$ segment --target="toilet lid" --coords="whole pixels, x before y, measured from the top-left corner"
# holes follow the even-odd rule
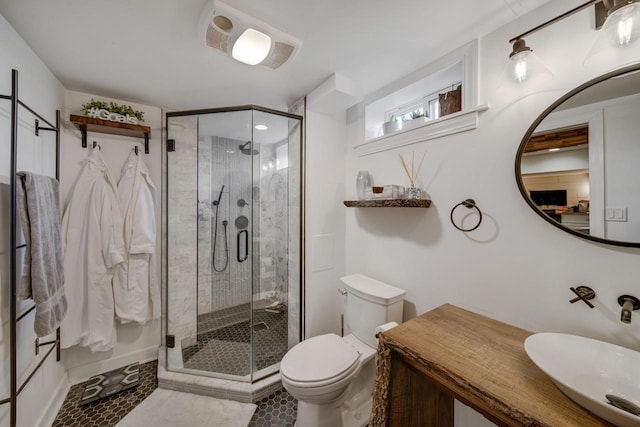
[[[318,382],[339,376],[350,369],[359,359],[359,353],[352,347],[335,334],[326,334],[308,339],[296,345],[288,351],[281,362],[280,368],[283,375],[296,382]]]

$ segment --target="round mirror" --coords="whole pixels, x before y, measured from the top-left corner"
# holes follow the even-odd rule
[[[528,129],[520,145],[516,156],[515,169],[517,184],[524,198],[537,214],[550,223],[566,232],[589,240],[621,246],[640,247],[640,90],[640,63],[598,77],[576,88],[555,102],[540,115]]]

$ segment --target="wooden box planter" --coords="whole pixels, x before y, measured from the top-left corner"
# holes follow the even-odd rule
[[[457,89],[439,95],[440,117],[460,111],[461,111],[462,91],[461,89]]]

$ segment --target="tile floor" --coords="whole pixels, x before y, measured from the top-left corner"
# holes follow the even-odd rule
[[[157,388],[157,361],[140,364],[139,379],[139,386],[83,406],[79,404],[83,393],[85,384],[77,384],[72,386],[54,422],[52,427],[75,426],[79,427],[108,426],[113,426]]]
[[[182,349],[184,367],[192,369],[242,376],[250,375],[251,371],[251,345],[250,312],[249,303],[198,316],[198,328],[197,343]],[[280,361],[288,349],[288,331],[287,327],[288,315],[286,307],[279,313],[272,313],[259,308],[253,311],[253,322],[254,370],[260,370],[275,364]]]
[[[72,386],[54,422],[52,427],[83,427],[114,426],[127,414],[157,388],[157,361],[140,364],[140,378],[138,387],[123,392],[83,406],[78,405],[84,389],[84,384],[79,384]],[[251,427],[292,427],[295,421],[297,409],[297,401],[284,390],[281,390],[256,403],[258,407],[249,425]]]

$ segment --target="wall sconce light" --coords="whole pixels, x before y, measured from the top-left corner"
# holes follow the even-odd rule
[[[635,43],[640,37],[640,0],[603,0],[596,8],[596,26],[600,31],[596,40],[589,52],[583,64],[588,65],[593,59],[598,58],[604,61],[617,63],[621,62],[625,64],[638,58],[625,58],[627,51],[627,47]]]
[[[596,8],[596,29],[601,31],[594,45],[587,56],[585,63],[593,57],[605,52],[610,52],[630,45],[640,38],[640,0],[591,0],[509,40],[513,45],[513,49],[509,56],[509,61],[506,68],[507,77],[518,83],[522,83],[535,75],[546,74],[552,74],[542,61],[533,54],[533,50],[525,44],[524,37],[536,32],[568,17],[594,4]],[[636,56],[632,61],[640,59]]]
[[[521,83],[529,78],[533,75],[539,75],[546,74],[553,76],[551,72],[538,57],[534,54],[532,49],[526,45],[524,38],[516,38],[513,43],[513,49],[509,56],[509,61],[506,72],[511,80],[517,83]]]

